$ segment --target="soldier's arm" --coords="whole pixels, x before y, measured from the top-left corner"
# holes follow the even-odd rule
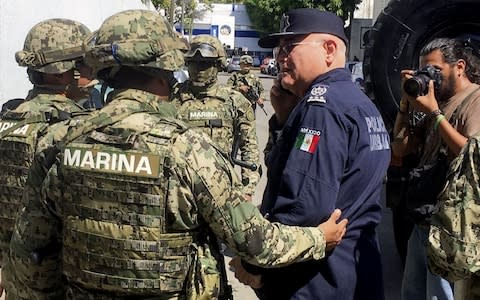
[[[255,265],[267,267],[276,267],[296,262],[314,259],[318,260],[325,256],[326,242],[324,232],[317,227],[294,227],[270,222],[264,218],[253,204],[244,201],[243,194],[238,185],[238,180],[231,165],[224,157],[220,155],[202,139],[192,136],[184,135],[181,147],[185,151],[175,151],[176,161],[181,161],[182,156],[185,160],[184,165],[177,165],[175,177],[190,187],[197,207],[200,214],[219,239],[226,243],[228,247],[234,251],[245,260]],[[346,221],[343,221],[334,229],[344,233]]]
[[[447,279],[452,282],[476,276],[480,270],[480,239],[478,211],[480,211],[478,176],[478,163],[480,156],[480,135],[472,137],[459,155],[451,162],[446,183],[443,190],[438,197],[438,212],[431,217],[429,236],[426,247],[429,267],[431,272]]]
[[[227,81],[227,85],[231,86],[232,88],[237,89],[236,82],[236,75],[235,73],[231,75]]]
[[[236,130],[240,130],[239,141],[239,146],[242,161],[254,164],[258,167],[255,171],[245,168],[241,168],[242,183],[244,187],[245,194],[252,196],[254,194],[255,188],[259,181],[261,176],[261,169],[259,163],[260,163],[258,143],[256,133],[256,125],[254,113],[250,102],[239,93],[232,94],[234,104],[237,109],[237,126]]]
[[[262,98],[264,98],[264,88],[262,83],[260,79],[260,78],[257,77],[256,80],[258,82],[256,82],[259,95]]]
[[[12,299],[55,299],[62,296],[61,266],[59,233],[61,228],[59,221],[52,213],[51,209],[45,205],[44,196],[42,187],[49,168],[44,164],[44,160],[48,155],[43,152],[37,155],[31,167],[28,179],[24,190],[23,205],[16,222],[10,246],[11,253],[8,265],[6,289]]]

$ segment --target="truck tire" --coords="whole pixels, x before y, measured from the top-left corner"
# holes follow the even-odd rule
[[[401,95],[400,84],[400,70],[405,69],[416,69],[418,65],[418,54],[422,47],[430,40],[437,37],[455,37],[460,36],[464,37],[471,36],[479,40],[480,20],[478,16],[480,9],[480,0],[391,0],[388,5],[378,17],[373,27],[365,38],[367,43],[364,56],[363,67],[366,93],[374,102],[381,112],[388,130],[392,130]]]

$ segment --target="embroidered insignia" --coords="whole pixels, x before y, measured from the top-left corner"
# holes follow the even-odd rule
[[[307,100],[307,102],[313,102],[322,103],[326,103],[327,101],[325,97],[322,95],[325,95],[328,90],[328,86],[323,85],[319,85],[314,87],[313,87],[311,91],[310,92],[310,96]]]
[[[311,129],[307,128],[301,128],[296,140],[294,147],[299,150],[310,153],[314,153],[317,147],[319,140],[320,140],[321,132],[320,130]]]
[[[312,89],[310,93],[313,96],[320,96],[324,95],[327,91],[328,90],[328,86],[320,85],[321,86],[316,86],[313,88]]]
[[[322,96],[318,97],[314,96],[312,96],[306,100],[308,101],[306,102],[312,102],[325,103],[327,102],[325,98]]]

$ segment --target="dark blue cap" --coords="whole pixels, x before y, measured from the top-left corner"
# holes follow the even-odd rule
[[[344,22],[336,14],[329,12],[311,8],[300,8],[291,10],[283,14],[280,26],[280,32],[278,33],[271,34],[262,38],[258,41],[258,45],[263,48],[272,48],[278,46],[280,37],[299,35],[304,35],[312,33],[325,33],[335,35],[344,41],[346,45],[348,44],[344,29]]]

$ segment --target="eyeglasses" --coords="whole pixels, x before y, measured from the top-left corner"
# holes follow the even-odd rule
[[[278,46],[273,49],[274,57],[278,57],[281,54],[285,54],[283,55],[288,56],[295,47],[299,45],[316,44],[320,44],[326,41],[322,40],[319,40],[321,41],[303,42],[294,42],[279,46]]]

